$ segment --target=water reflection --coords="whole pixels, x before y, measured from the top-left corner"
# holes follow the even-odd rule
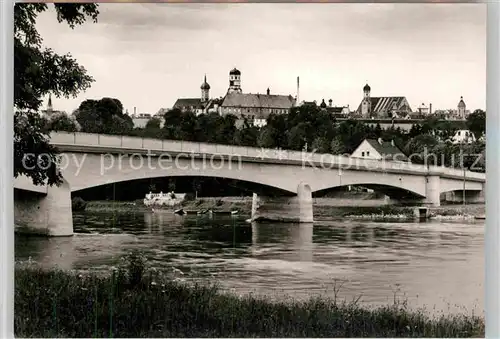
[[[300,224],[292,223],[283,224],[261,223],[252,222],[251,226],[252,234],[252,255],[257,256],[263,253],[267,254],[267,258],[271,255],[277,255],[290,261],[302,261],[309,262],[313,261],[313,223],[304,223]],[[285,253],[278,251],[276,247],[284,247],[287,249]]]
[[[404,292],[413,306],[435,305],[437,310],[448,310],[449,304],[463,304],[469,311],[476,306],[481,307],[483,290],[483,238],[484,224],[436,223],[383,223],[324,220],[313,224],[247,223],[241,218],[215,215],[211,218],[207,216],[180,216],[167,212],[141,213],[89,213],[75,216],[74,220],[76,235],[71,238],[30,238],[16,237],[16,256],[18,260],[26,260],[31,257],[45,267],[58,266],[64,269],[107,269],[118,262],[119,258],[133,249],[141,249],[149,259],[151,265],[161,269],[173,266],[182,270],[187,279],[214,279],[223,286],[242,292],[251,292],[274,295],[284,292],[300,298],[316,293],[332,295],[333,282],[338,279],[347,280],[340,295],[348,299],[362,295],[362,300],[371,304],[383,304],[392,300],[396,291]]]

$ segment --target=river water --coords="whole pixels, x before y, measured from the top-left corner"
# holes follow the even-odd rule
[[[141,249],[153,267],[170,270],[179,269],[178,277],[185,280],[201,280],[219,283],[222,287],[240,294],[251,292],[278,298],[287,295],[296,298],[304,298],[313,295],[327,295],[349,300],[360,297],[360,302],[375,306],[393,302],[394,297],[407,299],[410,307],[424,307],[431,313],[482,313],[484,302],[484,222],[468,223],[453,222],[403,223],[371,222],[336,220],[321,220],[312,224],[246,223],[244,218],[227,216],[177,216],[170,212],[106,213],[88,213],[74,216],[75,236],[67,238],[44,238],[16,236],[16,260],[22,261],[30,259],[45,267],[84,270],[107,270],[118,263],[121,257],[135,249]]]

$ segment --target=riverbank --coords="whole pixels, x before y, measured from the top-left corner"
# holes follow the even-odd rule
[[[215,212],[224,212],[237,211],[243,214],[250,214],[252,205],[252,197],[222,197],[220,198],[202,198],[188,201],[184,201],[180,204],[174,207],[168,206],[145,206],[142,200],[132,201],[134,202],[116,201],[88,201],[85,210],[92,212],[106,212],[110,211],[125,212],[151,211],[153,209],[159,211],[163,210],[172,212],[177,209],[182,208],[187,211],[194,211],[211,210]]]
[[[415,220],[414,207],[409,207],[393,205],[387,205],[382,199],[330,198],[314,198],[314,219],[332,218],[383,221],[406,221]],[[219,198],[202,198],[184,202],[176,207],[153,207],[157,210],[165,210],[172,211],[176,208],[182,208],[186,211],[194,211],[211,210],[215,212],[226,213],[237,210],[240,215],[251,215],[252,197],[221,197]],[[429,213],[430,219],[443,220],[466,220],[471,221],[478,217],[485,217],[485,204],[471,204],[464,206],[460,204],[450,204],[439,207],[429,207]],[[104,201],[95,201],[87,202],[85,210],[91,212],[103,212],[116,211],[121,213],[144,211],[151,211],[151,207],[144,206],[143,201],[139,200],[134,202]]]
[[[20,337],[480,337],[484,336],[484,320],[479,317],[464,315],[443,316],[432,318],[422,311],[411,311],[402,303],[371,309],[362,307],[357,304],[317,298],[302,302],[291,300],[273,302],[250,295],[240,296],[222,292],[214,286],[190,285],[175,281],[172,276],[146,271],[139,257],[128,259],[127,269],[120,268],[107,276],[100,276],[90,273],[84,275],[59,271],[44,271],[31,267],[16,267],[15,284],[15,334]]]

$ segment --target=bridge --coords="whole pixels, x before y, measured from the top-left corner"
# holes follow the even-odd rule
[[[71,203],[71,193],[81,190],[106,184],[146,178],[186,176],[202,176],[235,179],[271,187],[282,193],[280,197],[274,197],[253,193],[252,220],[264,219],[303,222],[313,222],[312,193],[348,185],[360,185],[380,191],[397,201],[410,201],[420,205],[439,206],[442,194],[466,190],[466,198],[469,202],[480,201],[483,197],[485,174],[436,166],[426,166],[403,162],[362,159],[334,155],[203,143],[81,133],[57,133],[51,134],[50,142],[61,151],[60,167],[64,180],[61,186],[34,186],[28,178],[20,177],[15,180],[15,218],[17,226],[52,236],[73,234]]]

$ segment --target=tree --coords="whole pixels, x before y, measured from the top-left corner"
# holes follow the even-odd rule
[[[417,162],[423,162],[425,157],[424,154],[426,155],[432,154],[439,143],[436,137],[430,134],[423,134],[413,138],[409,140],[405,147],[405,151],[412,161]],[[433,159],[431,164],[434,164],[435,162]],[[428,161],[432,161],[429,158]]]
[[[266,126],[261,129],[257,141],[257,146],[264,148],[274,148],[275,144],[273,128],[269,126]]]
[[[466,123],[469,130],[474,133],[474,134],[477,139],[481,137],[485,132],[486,126],[486,112],[482,110],[478,109],[477,109],[467,117],[467,119]]]
[[[57,159],[57,149],[50,145],[48,136],[43,129],[43,120],[39,117],[37,112],[42,104],[43,97],[50,93],[58,97],[75,97],[82,91],[86,90],[94,80],[87,72],[70,54],[59,55],[50,49],[41,47],[43,41],[36,28],[36,20],[38,15],[48,9],[47,4],[39,3],[16,3],[14,10],[14,104],[15,108],[14,127],[14,176],[25,175],[32,179],[33,184],[40,185],[45,183],[52,185],[61,183],[62,178],[56,167]],[[58,22],[65,22],[72,28],[83,23],[89,18],[96,22],[98,14],[97,4],[84,4],[76,3],[70,4],[54,3]]]
[[[60,114],[56,114],[50,117],[47,121],[47,130],[50,131],[77,132],[80,129],[77,122],[66,114],[61,112]]]
[[[317,153],[328,153],[330,150],[330,144],[329,140],[325,137],[318,137],[313,140],[312,147],[313,150],[316,150]]]
[[[82,129],[82,131],[89,133],[97,133],[118,134],[129,133],[133,128],[133,122],[131,118],[123,112],[123,106],[119,99],[105,97],[99,100],[87,99],[81,103],[75,114],[76,118]]]
[[[340,138],[336,137],[337,138],[332,139],[330,146],[330,152],[334,155],[343,155],[344,153],[344,146]]]
[[[145,129],[160,129],[161,127],[161,121],[160,119],[156,117],[152,117],[152,118],[148,120],[145,126]]]
[[[255,126],[251,125],[248,119],[244,118],[243,124],[242,128],[235,131],[234,140],[234,144],[242,146],[247,146],[254,147],[258,144],[259,128]]]
[[[307,131],[310,124],[302,122],[297,125],[291,128],[288,134],[288,148],[292,150],[302,150],[305,145],[309,143],[308,149],[311,148],[310,144],[311,142],[307,139],[308,135]]]

